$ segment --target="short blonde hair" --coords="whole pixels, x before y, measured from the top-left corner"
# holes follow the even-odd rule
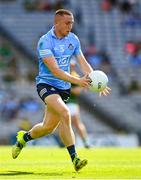
[[[73,16],[73,13],[71,11],[64,9],[58,9],[55,13],[55,15],[61,15],[59,16],[68,15]]]

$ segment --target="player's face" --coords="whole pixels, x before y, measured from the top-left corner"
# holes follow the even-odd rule
[[[74,23],[74,19],[73,16],[69,15],[66,15],[62,16],[59,23],[58,24],[58,30],[60,34],[62,37],[67,36],[72,29],[73,23]]]

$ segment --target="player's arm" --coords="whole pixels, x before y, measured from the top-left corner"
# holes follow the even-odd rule
[[[76,57],[78,60],[78,62],[84,74],[88,74],[92,71],[94,70],[92,68],[85,58],[83,54],[84,53],[81,53],[76,56]]]
[[[77,36],[75,36],[76,47],[74,52],[74,56],[76,57],[81,68],[84,74],[88,74],[92,71],[94,70],[92,68],[85,58],[83,54],[81,49],[81,45],[79,40]]]
[[[79,85],[83,87],[88,87],[90,82],[90,80],[85,77],[87,76],[85,76],[81,78],[73,76],[68,73],[64,71],[59,68],[58,64],[57,64],[55,59],[54,56],[49,56],[51,57],[43,58],[43,61],[45,64],[49,69],[54,76],[62,80],[69,82],[73,84],[75,84]]]

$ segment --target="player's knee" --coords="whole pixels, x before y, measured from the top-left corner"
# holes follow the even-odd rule
[[[64,121],[64,122],[68,124],[71,123],[71,116],[69,110],[65,110],[62,114]]]

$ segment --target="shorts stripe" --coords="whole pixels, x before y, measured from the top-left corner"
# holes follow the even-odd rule
[[[46,90],[48,89],[44,88],[39,92],[41,93],[39,93],[41,97],[48,91]]]

